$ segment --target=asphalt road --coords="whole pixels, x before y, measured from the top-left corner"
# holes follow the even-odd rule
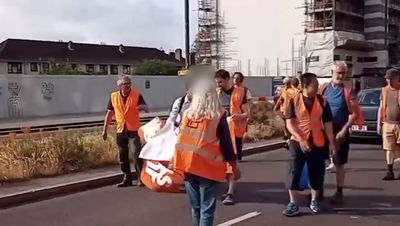
[[[287,152],[283,149],[248,157],[241,165],[243,176],[238,188],[238,205],[228,207],[218,204],[215,223],[219,224],[249,214],[259,215],[240,222],[236,225],[253,226],[265,225],[278,226],[285,226],[289,225],[300,226],[339,226],[376,226],[390,226],[399,225],[400,219],[400,180],[388,182],[380,181],[384,171],[384,155],[379,146],[358,144],[351,147],[351,162],[348,167],[347,188],[345,189],[346,203],[342,206],[334,207],[326,203],[326,212],[313,216],[305,205],[302,209],[304,215],[294,218],[286,218],[280,214],[288,200],[284,186],[285,176],[287,169]],[[119,189],[113,186],[102,188],[8,209],[0,210],[0,226],[107,226],[111,225],[124,226],[160,225],[164,226],[191,225],[189,206],[185,194],[160,194],[152,192],[144,188],[127,188]],[[334,192],[334,174],[327,174],[327,197]]]

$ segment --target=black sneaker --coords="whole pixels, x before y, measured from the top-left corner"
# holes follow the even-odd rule
[[[334,205],[341,205],[343,202],[343,194],[339,192],[334,192],[336,193],[332,196],[331,201],[331,203]]]
[[[227,205],[234,205],[235,203],[234,196],[231,194],[227,194],[223,201],[222,200],[222,204]]]
[[[392,172],[387,172],[386,175],[381,179],[386,181],[395,180],[394,173]]]

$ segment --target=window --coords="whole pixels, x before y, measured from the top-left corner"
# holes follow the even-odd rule
[[[349,61],[352,62],[353,58],[352,60],[352,56],[346,56],[345,59],[345,61]]]
[[[42,63],[42,71],[45,72],[49,71],[50,68],[49,63]]]
[[[8,65],[8,73],[11,74],[22,74],[22,63],[14,62],[9,62]]]
[[[100,71],[99,69],[100,74],[105,75],[109,74],[108,73],[108,65],[100,65]]]
[[[89,73],[94,73],[94,64],[87,64],[86,67],[86,72]]]
[[[145,83],[145,87],[146,89],[150,89],[150,80],[146,80]]]
[[[30,66],[30,70],[33,72],[37,72],[38,70],[38,64],[36,63],[31,63]]]
[[[379,106],[380,102],[381,89],[377,89],[375,90],[366,90],[362,91],[358,94],[358,98],[361,106]]]
[[[112,75],[115,75],[119,73],[118,70],[118,65],[110,65],[110,71]]]
[[[312,56],[307,58],[307,62],[318,62],[319,60],[319,56]]]
[[[128,65],[124,65],[123,68],[123,73],[126,74],[130,74],[131,73],[130,66]]]
[[[335,60],[340,60],[340,55],[334,55],[334,60],[337,61]]]
[[[360,62],[376,62],[378,61],[378,57],[358,57],[357,61]]]

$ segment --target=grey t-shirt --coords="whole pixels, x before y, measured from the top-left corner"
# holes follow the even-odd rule
[[[400,121],[400,115],[399,96],[399,91],[394,89],[389,89],[387,90],[386,111],[386,122],[389,123],[399,123]]]
[[[231,102],[231,98],[234,88],[233,86],[231,89],[227,90],[223,90],[220,95],[219,98],[220,102],[222,106],[226,111],[229,114],[226,116],[231,116],[230,107]],[[244,95],[246,95],[243,99],[243,103],[241,104],[246,104],[247,102],[247,93]]]

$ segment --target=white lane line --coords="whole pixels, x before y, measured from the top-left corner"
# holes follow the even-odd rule
[[[357,207],[351,208],[353,207],[349,207],[347,208],[333,208],[333,210],[338,211],[371,211],[399,211],[400,209],[400,207]]]
[[[219,226],[230,226],[246,220],[257,216],[261,214],[261,212],[254,211],[254,212],[249,213],[244,215],[230,220],[223,223],[216,225]]]

